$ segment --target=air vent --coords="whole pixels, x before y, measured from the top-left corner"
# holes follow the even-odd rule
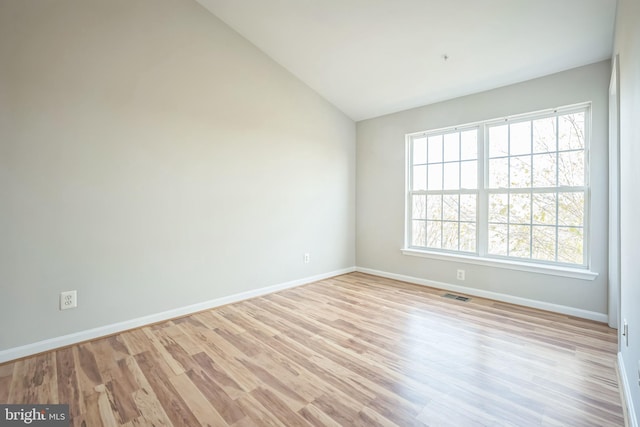
[[[470,300],[470,298],[453,294],[448,293],[443,295],[444,298],[453,299],[460,301],[466,302]]]

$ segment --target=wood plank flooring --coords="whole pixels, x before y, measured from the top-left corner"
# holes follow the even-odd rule
[[[442,298],[445,292],[358,273],[345,275],[27,358],[0,366],[0,403],[69,403],[73,426],[424,426],[624,426],[615,366],[616,333],[603,324],[478,298],[465,302]]]

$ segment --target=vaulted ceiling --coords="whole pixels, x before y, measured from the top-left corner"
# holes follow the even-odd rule
[[[356,121],[519,82],[611,58],[616,0],[196,0],[276,61]]]

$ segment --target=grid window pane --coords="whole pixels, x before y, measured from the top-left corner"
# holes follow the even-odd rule
[[[441,248],[442,246],[441,242],[442,242],[442,221],[427,221],[427,246],[433,248]]]
[[[460,221],[475,222],[477,215],[477,196],[474,194],[461,194],[460,197]]]
[[[426,195],[414,195],[412,198],[412,210],[413,208],[412,217],[415,219],[426,219]]]
[[[521,258],[529,258],[531,253],[530,240],[531,227],[523,225],[509,225],[509,256]]]
[[[425,222],[423,221],[414,220],[412,223],[412,244],[415,246],[425,246]]]
[[[546,226],[534,226],[532,232],[532,258],[534,259],[546,261],[555,261],[556,245],[556,227]]]
[[[478,179],[477,160],[472,160],[470,161],[464,161],[460,163],[460,188],[469,189],[477,189],[478,185]]]
[[[514,193],[510,195],[509,206],[509,222],[513,224],[527,224],[531,223],[531,195],[529,194]]]
[[[460,222],[460,250],[467,252],[476,252],[476,226],[475,222]]]
[[[541,193],[539,194],[533,194],[532,207],[533,216],[531,221],[535,224],[556,225],[556,193]]]
[[[533,187],[537,188],[552,187],[556,186],[557,173],[556,166],[557,153],[547,153],[545,154],[541,154],[533,155],[532,167],[535,172],[533,175]]]
[[[512,156],[527,154],[531,153],[531,122],[525,122],[515,123],[510,125],[510,134],[509,138],[510,142],[510,150],[509,154]]]
[[[423,165],[421,166],[413,166],[413,191],[426,190],[427,188],[427,167]]]
[[[442,135],[432,136],[428,138],[428,163],[438,163],[443,161]]]
[[[459,216],[459,195],[443,195],[443,219],[450,221],[457,221]]]
[[[460,175],[460,164],[457,162],[453,163],[444,163],[444,184],[443,186],[445,190],[454,190],[460,188],[460,181],[459,183]]]
[[[423,164],[427,163],[427,142],[426,138],[419,138],[413,140],[413,164]]]
[[[558,193],[558,225],[579,226],[583,226],[584,220],[584,193]]]
[[[578,113],[563,115],[558,118],[558,143],[560,151],[566,150],[583,149],[585,148],[584,141],[584,112]]]
[[[444,135],[444,161],[456,161],[460,159],[459,133],[452,133]]]
[[[508,188],[509,168],[509,158],[501,158],[499,159],[489,159],[489,188]]]
[[[560,227],[558,230],[558,261],[566,263],[579,264],[583,264],[583,244],[584,236],[582,228],[574,227]]]
[[[477,159],[477,150],[478,146],[477,135],[477,131],[473,130],[468,131],[460,133],[461,143],[461,151],[460,156],[461,160]]]
[[[450,250],[458,250],[458,230],[459,224],[456,222],[443,222],[442,243],[442,248]]]
[[[427,219],[434,220],[442,220],[442,195],[427,195]]]
[[[557,146],[556,141],[556,117],[549,117],[536,120],[533,120],[533,153],[544,153],[556,151]]]
[[[525,156],[511,157],[510,168],[510,188],[527,188],[531,186],[532,178],[531,171],[532,163],[531,156]]]
[[[488,218],[490,223],[499,223],[506,224],[508,221],[509,207],[507,194],[489,194],[489,206],[488,210],[489,218]]]
[[[500,126],[494,126],[489,129],[489,158],[508,156],[509,154],[508,125],[504,125]]]
[[[442,190],[442,182],[443,178],[442,173],[442,164],[432,164],[428,166],[428,184],[427,189],[431,191],[432,190]]]
[[[508,254],[507,250],[508,238],[508,226],[499,224],[489,224],[488,231],[488,250],[489,254],[506,256]]]
[[[560,152],[558,155],[558,186],[580,186],[584,185],[585,176],[584,161],[584,151],[572,151],[570,152]]]

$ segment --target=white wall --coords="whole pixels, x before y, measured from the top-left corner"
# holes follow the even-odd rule
[[[355,123],[196,3],[189,0],[2,0],[0,10],[0,351],[68,334],[229,295],[354,266],[355,172]],[[78,309],[58,311],[58,293],[78,289]],[[303,252],[311,252],[311,264],[303,264]]]
[[[627,320],[629,331],[629,345],[626,347],[624,338],[620,337],[622,368],[625,377],[623,381],[631,406],[635,409],[633,427],[638,425],[640,406],[640,387],[638,383],[640,374],[640,227],[638,220],[640,209],[640,170],[638,163],[640,156],[640,25],[640,3],[636,0],[619,0],[618,5],[614,53],[619,55],[620,96],[620,130],[621,224],[621,318]]]
[[[592,317],[606,319],[607,307],[607,190],[608,86],[610,71],[609,60],[534,80],[357,123],[357,181],[356,250],[358,267],[448,284],[461,285],[478,291],[500,294],[542,303],[563,306]],[[591,270],[600,274],[594,281],[553,276],[403,255],[399,250],[403,247],[404,235],[405,134],[582,102],[592,100],[591,179]],[[456,268],[466,269],[466,282],[456,281]]]

